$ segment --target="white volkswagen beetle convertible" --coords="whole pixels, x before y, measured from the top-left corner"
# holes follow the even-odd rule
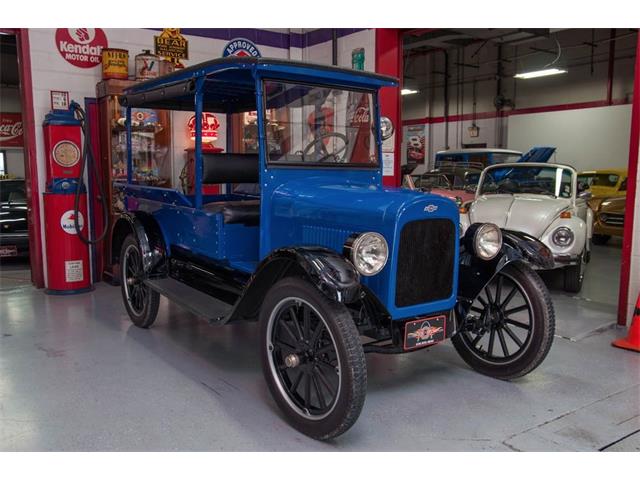
[[[477,222],[487,222],[496,224],[503,230],[520,231],[537,238],[550,248],[554,257],[554,268],[564,268],[564,290],[575,293],[581,290],[586,264],[590,258],[593,214],[587,203],[590,193],[578,191],[577,173],[575,169],[567,165],[540,163],[510,163],[493,165],[484,169],[480,177],[474,200],[461,209],[461,228],[465,231],[468,226]]]

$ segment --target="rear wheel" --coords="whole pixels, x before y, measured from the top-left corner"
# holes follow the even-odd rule
[[[545,358],[552,344],[555,326],[555,315],[548,291],[538,274],[525,264],[519,263],[512,263],[500,270],[474,301],[459,333],[452,338],[453,345],[466,363],[479,372],[497,378],[507,380],[523,376],[535,369]]]
[[[135,236],[129,234],[124,241],[121,249],[120,260],[120,279],[122,295],[126,310],[134,324],[141,328],[147,328],[152,325],[156,318],[159,307],[160,295],[144,284],[144,272],[141,252]]]
[[[304,434],[317,439],[326,440],[342,434],[352,426],[360,415],[365,400],[367,379],[365,359],[358,332],[351,316],[343,305],[329,300],[314,287],[302,279],[290,277],[277,282],[269,291],[261,308],[260,317],[260,329],[261,351],[264,376],[275,401],[293,426]]]

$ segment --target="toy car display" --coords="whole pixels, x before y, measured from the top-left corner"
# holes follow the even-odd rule
[[[578,193],[577,173],[574,168],[565,165],[540,163],[512,163],[488,167],[482,172],[475,198],[461,218],[463,229],[476,222],[491,222],[505,230],[522,232],[543,242],[553,253],[553,262],[549,268],[564,268],[564,289],[575,294],[581,290],[586,264],[589,260],[593,218],[593,214],[586,204],[591,195],[586,191]]]
[[[460,238],[458,209],[454,202],[441,196],[382,186],[382,131],[378,93],[381,88],[398,85],[395,79],[366,72],[266,58],[226,56],[132,86],[120,99],[129,116],[132,107],[196,111],[195,194],[134,183],[130,151],[126,182],[113,186],[124,194],[126,211],[112,228],[113,263],[118,263],[123,303],[134,325],[147,329],[156,319],[161,295],[206,318],[215,326],[244,321],[258,322],[262,365],[266,382],[278,406],[293,426],[313,438],[328,439],[348,431],[361,413],[367,389],[366,353],[404,353],[428,347],[450,338],[463,359],[477,371],[503,380],[524,376],[540,364],[553,344],[554,312],[548,292],[533,268],[550,268],[554,263],[549,249],[533,237],[516,232],[503,232],[492,223],[474,223]],[[256,111],[258,153],[203,153],[199,134],[202,111],[229,114]],[[267,110],[275,109],[278,118],[285,118],[278,151],[268,148]],[[203,195],[204,184],[228,184],[226,194]],[[330,107],[334,113],[331,125],[319,124],[322,110]]]
[[[594,214],[593,237],[593,243],[597,245],[606,245],[612,236],[622,237],[624,233],[624,225],[626,197],[605,198],[599,204]]]

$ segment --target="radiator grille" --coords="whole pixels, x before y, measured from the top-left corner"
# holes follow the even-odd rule
[[[624,214],[606,213],[600,213],[600,220],[604,223],[608,225],[617,226],[624,226]]]
[[[455,225],[448,219],[428,219],[409,222],[403,227],[400,237],[396,282],[395,302],[397,307],[405,307],[448,298],[452,292],[455,252]]]

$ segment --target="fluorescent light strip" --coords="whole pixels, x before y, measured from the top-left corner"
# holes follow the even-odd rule
[[[418,93],[418,91],[417,90],[407,89],[408,88],[404,88],[402,89],[401,90],[401,95],[408,95]]]
[[[527,79],[540,77],[559,74],[567,73],[567,70],[560,69],[554,68],[550,68],[552,69],[547,69],[522,73],[515,74],[513,78],[523,79]]]

